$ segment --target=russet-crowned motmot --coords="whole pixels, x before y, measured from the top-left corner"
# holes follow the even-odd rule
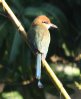
[[[46,57],[48,50],[50,42],[50,33],[48,29],[51,27],[56,28],[57,28],[57,26],[51,23],[50,19],[44,15],[39,15],[41,16],[36,17],[32,23],[28,33],[28,39],[30,43],[31,48],[33,49],[36,54],[36,77],[38,80],[38,86],[41,87],[42,85],[40,81],[41,77],[41,60],[46,58]]]

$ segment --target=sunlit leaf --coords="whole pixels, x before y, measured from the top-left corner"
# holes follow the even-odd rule
[[[12,91],[14,92],[11,92],[3,93],[2,96],[4,99],[23,99],[22,95],[20,93],[16,92]]]

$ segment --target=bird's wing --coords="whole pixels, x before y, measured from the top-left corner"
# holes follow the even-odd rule
[[[27,39],[28,37],[28,42],[29,42],[31,47],[33,50],[34,52],[36,48],[35,43],[35,29],[31,27],[30,28],[28,32],[28,36]]]

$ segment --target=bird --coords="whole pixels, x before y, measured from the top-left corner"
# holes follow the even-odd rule
[[[42,59],[46,59],[47,54],[51,38],[50,35],[49,29],[50,27],[57,28],[57,26],[55,24],[51,23],[50,19],[45,15],[40,15],[36,17],[32,23],[28,32],[28,40],[29,42],[31,47],[36,55],[36,79],[38,79],[38,86],[39,88],[43,87],[43,85],[40,80],[41,80],[41,61]]]

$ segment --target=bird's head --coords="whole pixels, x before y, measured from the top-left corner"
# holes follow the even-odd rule
[[[32,25],[32,26],[41,25],[45,26],[48,30],[50,27],[57,28],[57,26],[51,23],[50,19],[44,15],[39,15],[41,16],[36,17],[33,22]]]

